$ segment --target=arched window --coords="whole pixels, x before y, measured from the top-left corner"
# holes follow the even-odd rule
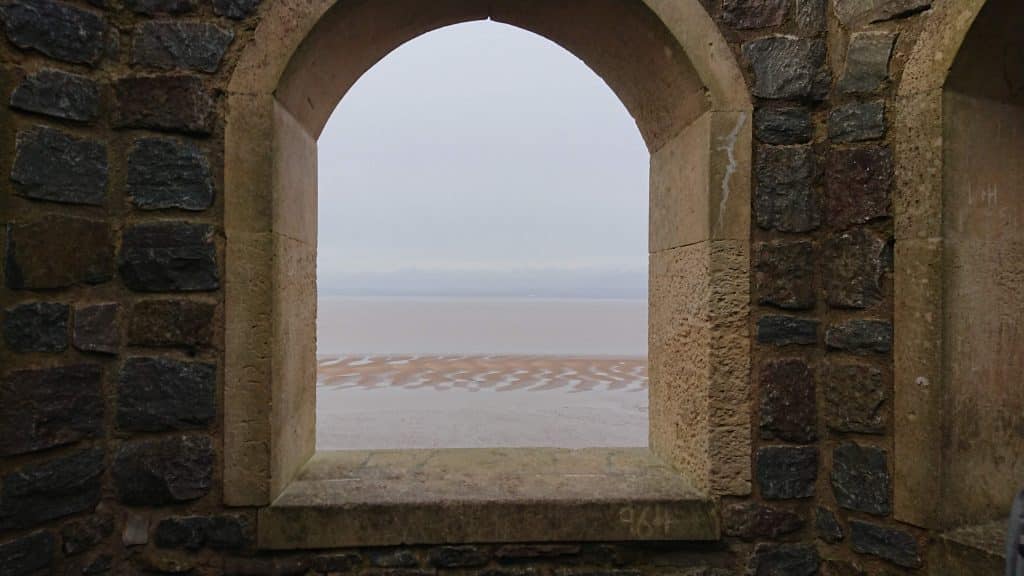
[[[225,133],[225,501],[230,505],[261,506],[259,544],[271,548],[315,548],[451,541],[710,539],[718,537],[717,495],[750,493],[749,334],[749,276],[751,104],[733,54],[699,0],[582,0],[571,2],[504,0],[369,0],[333,3],[329,0],[282,0],[271,5],[240,58],[228,88]],[[336,104],[372,65],[409,39],[451,24],[485,19],[506,23],[547,37],[584,61],[613,90],[633,117],[650,154],[650,447],[631,450],[407,453],[402,451],[384,456],[345,452],[315,454],[316,142]],[[438,522],[438,508],[461,510],[450,523]]]

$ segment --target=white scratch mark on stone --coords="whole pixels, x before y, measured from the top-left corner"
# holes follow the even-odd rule
[[[721,231],[722,223],[731,191],[731,179],[738,169],[738,163],[735,149],[740,133],[744,126],[747,120],[747,112],[740,112],[737,123],[732,131],[725,137],[719,140],[725,143],[716,150],[726,152],[728,158],[728,162],[721,186],[721,199],[718,216],[716,222],[715,231]]]

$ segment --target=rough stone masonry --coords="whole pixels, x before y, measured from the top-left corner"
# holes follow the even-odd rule
[[[923,570],[930,534],[892,519],[893,161],[889,116],[906,51],[921,31],[931,0],[703,0],[744,71],[754,101],[753,316],[753,495],[722,501],[723,538],[717,543],[475,543],[274,554],[256,549],[256,509],[226,507],[221,497],[221,395],[224,348],[222,222],[224,92],[238,52],[252,37],[265,7],[257,0],[3,0],[0,89],[5,100],[0,161],[9,181],[0,191],[2,286],[0,290],[0,576],[38,574],[301,574],[559,576],[901,574]]]

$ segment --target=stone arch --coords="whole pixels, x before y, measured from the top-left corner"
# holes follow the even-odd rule
[[[936,3],[911,54],[898,91],[895,142],[897,159],[894,340],[895,396],[895,517],[905,522],[940,530],[992,521],[1007,511],[1024,469],[1024,459],[1018,454],[1024,422],[1024,396],[1006,381],[1009,371],[1024,369],[1023,337],[989,332],[1003,314],[1021,314],[1020,288],[1024,285],[1024,272],[1006,264],[1023,259],[1024,241],[1017,218],[1024,217],[1020,155],[1024,147],[1024,85],[1013,96],[1010,81],[1024,82],[1024,44],[1012,27],[1024,14],[1020,2],[997,0],[944,0]],[[1014,50],[1018,60],[1015,80],[998,68],[1014,57],[1004,51]],[[1018,350],[1018,357],[992,356],[1000,347]],[[1016,151],[1017,161],[1007,162],[1006,154]],[[990,198],[990,192],[1002,188],[1003,194]],[[1006,188],[1015,186],[1017,195],[1008,194]]]
[[[225,142],[226,325],[225,400],[225,501],[231,505],[268,505],[315,452],[315,348],[316,140],[335,105],[364,71],[403,42],[447,24],[490,18],[543,35],[578,56],[609,84],[632,114],[651,152],[651,449],[707,494],[745,494],[750,492],[749,339],[748,335],[751,109],[747,88],[731,51],[699,0],[436,0],[277,0],[270,3],[240,56],[229,85]]]

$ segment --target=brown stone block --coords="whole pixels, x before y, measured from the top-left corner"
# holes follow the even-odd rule
[[[8,224],[5,266],[6,283],[9,288],[16,289],[44,290],[69,287],[78,284],[99,284],[112,279],[114,271],[114,237],[111,226],[104,222],[61,216],[46,216],[37,220],[21,223]]]

